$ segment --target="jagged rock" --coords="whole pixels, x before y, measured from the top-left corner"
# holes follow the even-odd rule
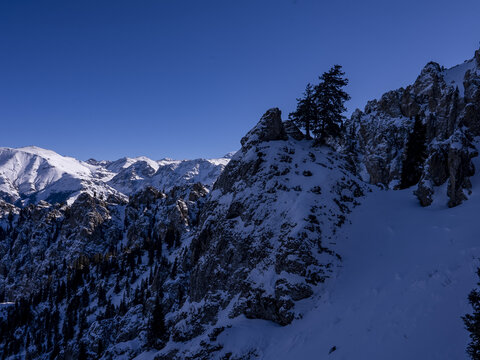
[[[189,202],[190,201],[197,201],[208,194],[208,190],[205,186],[200,183],[194,183],[192,187],[188,197]]]
[[[448,164],[448,151],[442,147],[439,146],[431,150],[430,156],[426,159],[426,167],[424,173],[428,174],[428,177],[432,182],[434,186],[440,186],[448,180],[449,173]]]
[[[473,136],[480,136],[480,63],[480,49],[475,52],[476,69],[467,70],[464,80],[465,107],[462,122],[471,131]]]
[[[480,66],[478,62],[479,50],[474,58],[454,68],[445,70],[436,63],[430,62],[423,69],[413,85],[386,93],[378,100],[369,101],[363,113],[357,109],[346,123],[346,140],[340,145],[357,159],[357,172],[361,174],[364,180],[391,188],[396,188],[401,178],[402,166],[409,134],[413,127],[413,118],[419,116],[426,128],[426,136],[425,140],[427,148],[426,160],[421,166],[422,174],[421,178],[435,186],[439,186],[448,181],[449,206],[456,206],[466,198],[462,190],[470,188],[468,178],[474,173],[471,159],[476,153],[472,148],[470,138],[480,135]],[[421,204],[425,206],[431,203],[433,187],[420,184],[417,191]],[[462,83],[458,83],[458,73],[465,75]]]
[[[474,175],[475,171],[471,158],[479,154],[474,150],[461,143],[453,143],[449,150],[448,159],[449,178],[447,192],[449,199],[448,206],[453,207],[463,203],[461,202],[467,198],[464,193],[464,189],[471,189],[471,184],[469,178]]]
[[[264,292],[258,290],[249,296],[243,307],[243,312],[247,318],[269,320],[284,326],[289,324],[294,320],[294,315],[290,310],[294,307],[294,302],[286,296],[282,298],[273,297],[273,296],[264,295]]]
[[[82,193],[70,207],[66,217],[64,226],[70,229],[81,228],[80,236],[87,238],[94,241],[94,237],[100,241],[99,234],[95,237],[94,234],[98,228],[104,221],[108,219],[108,211],[105,203],[94,198],[87,193]]]
[[[257,125],[244,136],[241,140],[242,149],[246,150],[253,146],[262,142],[268,141],[279,140],[287,140],[287,135],[284,128],[281,118],[281,111],[277,108],[273,108],[268,110],[261,118]]]
[[[223,191],[231,191],[233,188],[233,186],[237,179],[243,179],[248,181],[248,178],[253,178],[254,175],[257,174],[263,161],[264,161],[262,157],[264,155],[259,151],[254,158],[253,156],[249,161],[239,161],[241,154],[233,157],[229,164],[225,167],[224,171],[220,177],[218,178],[213,187],[213,190],[219,189]]]
[[[166,195],[162,193],[162,192],[151,186],[148,186],[143,189],[132,196],[129,202],[130,206],[137,207],[137,208],[141,206],[142,205],[146,205],[154,203],[157,199],[165,197]]]
[[[122,196],[118,194],[112,194],[108,196],[106,202],[111,204],[118,205],[124,205],[128,204],[128,199],[126,196]]]
[[[425,207],[431,205],[433,201],[433,195],[434,193],[433,186],[431,182],[427,180],[421,180],[418,184],[415,194],[419,200],[421,205]]]

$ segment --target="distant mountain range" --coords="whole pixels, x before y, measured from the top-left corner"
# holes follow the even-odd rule
[[[123,196],[127,196],[149,185],[167,191],[175,185],[185,185],[199,182],[210,187],[229,161],[231,154],[219,159],[176,160],[164,159],[156,161],[145,157],[129,158],[125,157],[115,161],[98,161],[93,159],[82,161],[73,158],[60,155],[53,151],[33,146],[19,148],[0,148],[0,199],[22,206],[42,200],[52,203],[67,202],[72,202],[80,193],[84,192],[101,197],[107,197],[112,194]]]

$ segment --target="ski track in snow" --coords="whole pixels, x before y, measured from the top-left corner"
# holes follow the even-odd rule
[[[350,215],[351,224],[345,225],[338,234],[337,251],[343,256],[343,265],[337,278],[329,280],[325,291],[317,298],[315,307],[301,319],[284,328],[266,321],[240,318],[218,338],[225,346],[225,350],[234,349],[241,352],[256,346],[258,358],[271,360],[300,359],[467,359],[465,350],[469,340],[461,316],[472,311],[466,298],[476,283],[475,269],[479,266],[480,249],[478,238],[480,231],[480,173],[472,179],[474,192],[464,204],[452,209],[447,208],[445,199],[439,199],[429,208],[420,207],[411,189],[400,191],[374,189]],[[478,158],[473,161],[479,170],[480,162]]]

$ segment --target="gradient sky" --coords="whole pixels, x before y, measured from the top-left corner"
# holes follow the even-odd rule
[[[239,147],[239,140],[258,120],[267,108],[278,106],[286,119],[308,81],[313,82],[334,63],[342,64],[351,82],[348,89],[353,99],[347,104],[350,112],[386,91],[411,83],[428,61],[433,60],[448,67],[472,57],[480,42],[480,1],[411,0],[401,1],[370,0],[356,1],[285,0],[197,1],[168,0],[96,1],[0,0],[0,146],[17,147],[35,145],[79,158],[115,159],[124,156],[144,155],[156,159],[166,157],[179,158],[218,157]]]

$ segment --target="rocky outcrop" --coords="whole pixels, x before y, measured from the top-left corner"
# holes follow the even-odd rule
[[[423,179],[418,183],[417,189],[414,192],[418,199],[421,205],[421,206],[425,207],[431,205],[433,202],[434,189],[432,184],[431,181],[430,181]]]
[[[413,128],[414,118],[418,116],[426,128],[427,157],[421,169],[422,175],[416,193],[423,207],[431,204],[434,189],[448,181],[449,206],[456,206],[466,198],[464,191],[469,189],[470,185],[468,178],[473,175],[474,169],[471,160],[477,153],[472,144],[472,138],[480,134],[480,65],[477,51],[474,58],[461,65],[446,70],[436,63],[429,62],[412,85],[385,94],[378,100],[369,101],[364,111],[357,110],[347,122],[346,127],[344,147],[357,158],[357,169],[365,181],[391,188],[397,188],[403,171],[402,166],[409,135]]]
[[[281,119],[281,111],[277,108],[272,108],[267,111],[261,118],[257,125],[246,134],[241,140],[241,144],[243,149],[247,149],[258,144],[262,142],[277,140],[286,140],[287,136]]]

